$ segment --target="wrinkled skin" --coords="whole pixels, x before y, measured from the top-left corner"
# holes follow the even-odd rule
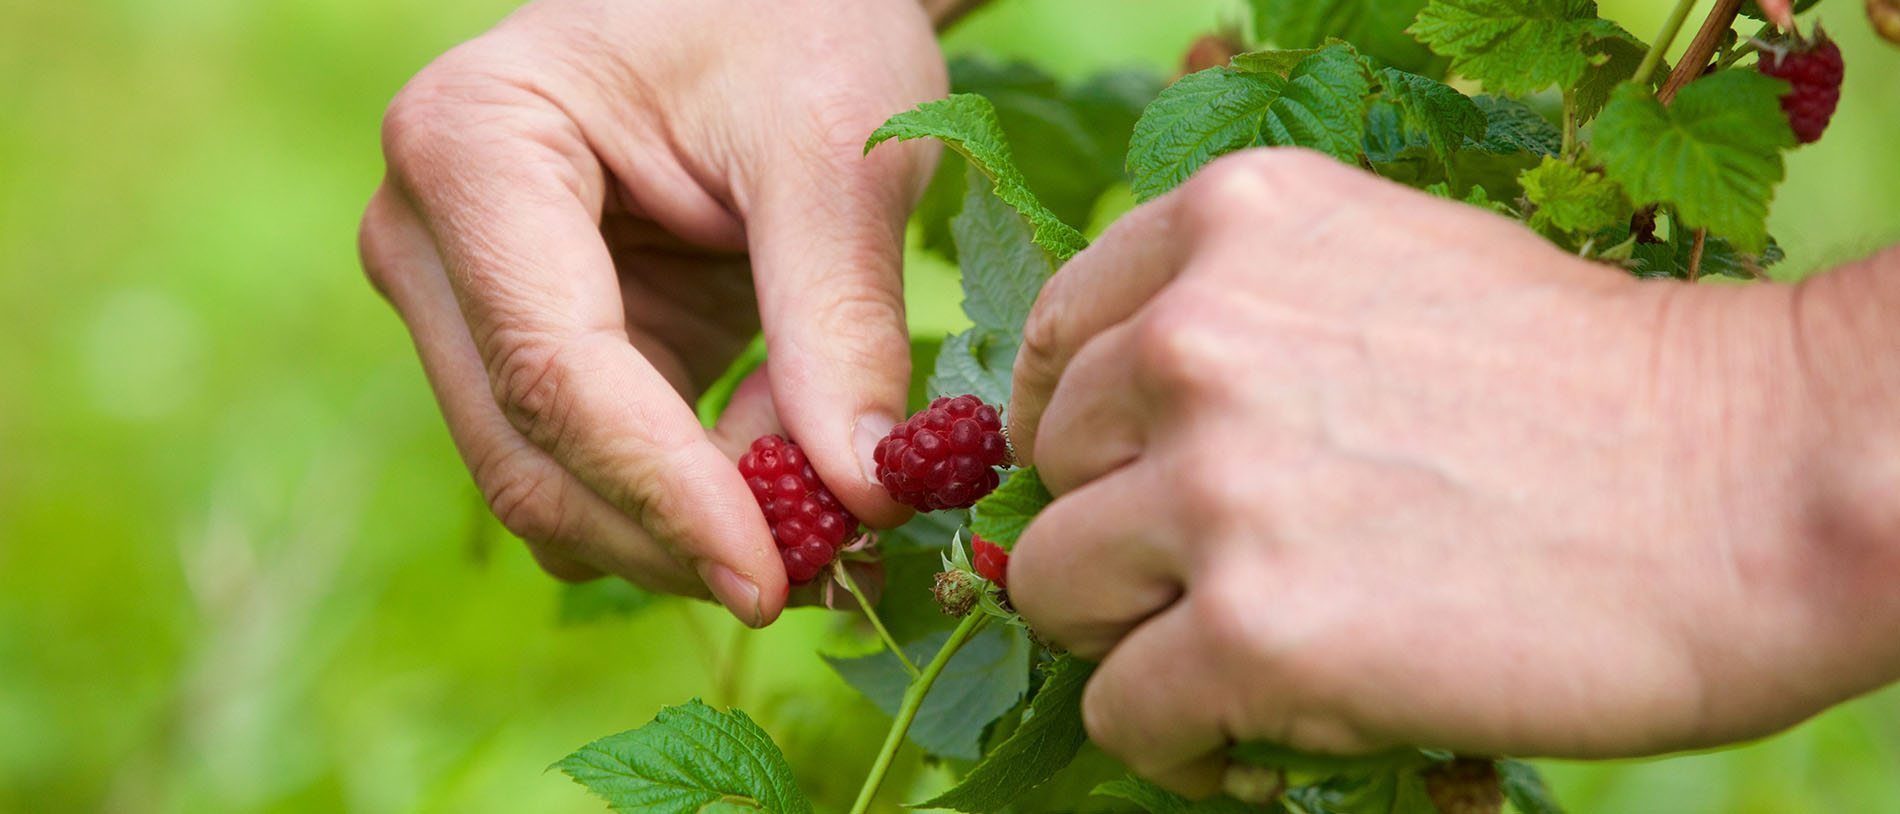
[[[1867,378],[1865,366],[1833,379],[1811,368],[1814,359],[1868,360],[1805,329],[1854,323],[1814,309],[1849,300],[1783,285],[1736,288],[1647,283],[1565,254],[1507,218],[1412,191],[1305,150],[1250,150],[1220,159],[1171,193],[1137,208],[1055,275],[1036,303],[1016,367],[1010,433],[1057,497],[1021,536],[1008,565],[1012,601],[1039,633],[1101,663],[1086,693],[1082,712],[1093,739],[1141,773],[1191,795],[1218,789],[1228,743],[1259,738],[1317,752],[1358,753],[1407,743],[1484,754],[1612,757],[1706,746],[1767,734],[1900,673],[1890,630],[1900,616],[1882,583],[1900,574],[1891,528],[1865,519],[1900,478],[1847,452],[1877,435],[1841,432],[1891,408],[1823,385]]]
[[[722,0],[539,0],[422,69],[391,103],[382,132],[389,173],[364,216],[360,243],[367,274],[407,323],[458,448],[495,513],[551,573],[570,580],[613,574],[650,588],[717,599],[749,625],[767,624],[787,600],[786,578],[762,517],[732,463],[753,437],[785,431],[807,448],[821,477],[852,511],[872,525],[893,525],[907,516],[865,472],[870,446],[902,416],[910,366],[900,276],[903,224],[935,161],[930,147],[902,144],[862,157],[864,138],[889,115],[946,93],[944,69],[927,16],[912,0],[807,0],[761,4]],[[762,325],[772,362],[741,388],[726,418],[710,433],[698,425],[691,403]]]

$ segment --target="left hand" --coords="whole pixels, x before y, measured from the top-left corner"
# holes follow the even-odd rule
[[[1825,472],[1791,313],[1796,288],[1768,285],[1743,289],[1648,283],[1563,253],[1509,219],[1403,188],[1305,150],[1252,150],[1220,159],[1173,192],[1134,210],[1050,280],[1029,319],[1010,412],[1011,436],[1058,497],[1020,537],[1008,573],[1012,601],[1038,632],[1101,664],[1086,693],[1083,714],[1095,741],[1142,774],[1191,795],[1217,790],[1228,744],[1258,738],[1309,751],[1350,754],[1412,744],[1471,753],[1582,757],[1631,756],[1728,742],[1772,732],[1884,680],[1834,590],[1853,578],[1852,556],[1816,543],[1812,497]]]

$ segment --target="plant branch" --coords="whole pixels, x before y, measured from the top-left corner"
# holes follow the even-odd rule
[[[849,814],[865,814],[869,807],[928,692],[954,655],[981,629],[989,617],[982,613],[972,613],[967,615],[927,666],[921,675],[909,685],[886,738]]]
[[[1647,85],[1662,62],[1664,56],[1671,46],[1696,3],[1696,0],[1679,0],[1656,40],[1650,47],[1632,80],[1641,85]]]
[[[1659,91],[1656,98],[1665,105],[1670,104],[1679,89],[1702,74],[1732,27],[1741,7],[1742,0],[1718,0],[1685,53]]]
[[[1561,153],[1562,159],[1569,160],[1573,158],[1578,148],[1578,122],[1576,94],[1573,88],[1565,88],[1562,95],[1563,111],[1563,127]]]
[[[885,645],[896,657],[913,680],[919,678],[920,672],[916,666],[906,655],[885,626],[875,608],[850,575],[848,568],[844,560],[835,560],[833,566],[836,580],[847,589],[858,603]]]

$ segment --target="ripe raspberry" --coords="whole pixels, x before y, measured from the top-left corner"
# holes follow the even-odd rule
[[[1006,578],[1009,553],[998,546],[979,537],[972,537],[972,564],[976,573],[1001,588],[1007,589]]]
[[[1764,74],[1789,82],[1793,88],[1779,100],[1801,144],[1817,141],[1826,129],[1838,105],[1844,72],[1844,61],[1838,46],[1817,27],[1815,40],[1811,41],[1798,37],[1794,41],[1762,50],[1758,68]]]
[[[738,462],[739,469],[763,511],[781,555],[789,581],[796,585],[808,583],[834,558],[836,550],[857,530],[858,520],[826,489],[797,444],[775,434],[758,438]]]
[[[971,395],[941,398],[896,427],[878,443],[874,453],[879,479],[893,499],[924,511],[969,507],[996,488],[1000,479],[994,468],[1008,459],[1008,449],[998,411]]]

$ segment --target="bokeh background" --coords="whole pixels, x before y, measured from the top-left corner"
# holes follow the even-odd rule
[[[385,101],[431,57],[491,25],[514,5],[503,0],[87,0],[75,3],[0,1],[0,508],[0,811],[603,811],[597,802],[547,765],[590,739],[646,722],[659,706],[697,696],[750,709],[791,753],[807,791],[833,801],[855,788],[886,722],[810,653],[837,625],[824,611],[797,611],[768,632],[746,635],[710,607],[669,600],[621,622],[556,626],[559,591],[482,511],[433,406],[403,330],[361,278],[354,252],[355,219],[382,171],[376,132]],[[1548,766],[1560,797],[1576,812],[1900,812],[1900,690],[1852,702],[1784,735],[1741,748],[1653,761]],[[1850,63],[1842,112],[1827,140],[1794,154],[1771,224],[1791,258],[1783,274],[1804,274],[1900,239],[1900,51],[1875,42],[1851,0],[1822,5]],[[946,38],[946,51],[1034,60],[1064,78],[1131,63],[1168,73],[1194,36],[1245,20],[1228,1],[997,0]],[[910,271],[918,332],[957,329],[955,283],[944,264],[918,261]],[[1604,11],[1646,38],[1658,29],[1666,3],[1609,0]],[[898,779],[919,789],[942,779],[920,769]]]

